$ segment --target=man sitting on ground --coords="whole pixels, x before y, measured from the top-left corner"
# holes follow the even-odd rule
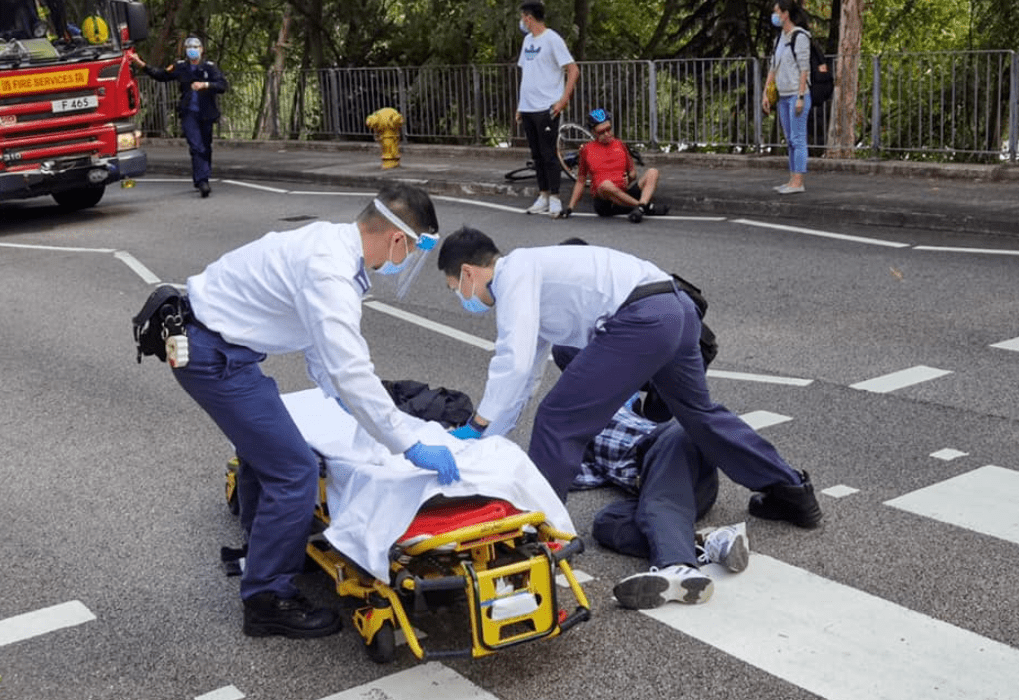
[[[568,205],[563,214],[564,218],[569,216],[581,198],[586,181],[590,177],[595,212],[600,216],[627,215],[631,223],[640,223],[645,215],[662,215],[668,213],[668,206],[651,202],[658,182],[659,170],[650,167],[639,177],[631,154],[627,146],[613,134],[610,114],[599,107],[588,114],[588,124],[594,138],[580,148],[577,178]]]

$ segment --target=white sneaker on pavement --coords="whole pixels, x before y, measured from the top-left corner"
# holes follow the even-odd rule
[[[561,216],[563,209],[561,199],[557,196],[551,196],[548,203],[548,213],[551,218],[555,219]]]
[[[688,604],[706,603],[713,593],[713,581],[695,567],[684,565],[673,565],[660,569],[652,567],[650,571],[629,576],[618,583],[613,590],[614,595],[621,606],[632,609],[647,609],[659,607],[670,600]]]
[[[527,214],[539,214],[546,213],[549,208],[549,197],[545,195],[540,195],[526,211]]]
[[[749,552],[746,536],[734,526],[726,526],[714,530],[703,537],[702,552],[698,558],[700,564],[711,563],[720,564],[732,572],[739,573],[746,569],[749,561]]]

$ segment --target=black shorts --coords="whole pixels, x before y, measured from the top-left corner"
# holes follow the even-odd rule
[[[628,215],[634,208],[624,205],[617,204],[608,199],[598,197],[594,197],[594,209],[597,215],[604,217],[609,217],[619,215]],[[639,200],[641,193],[640,188],[635,181],[628,189],[627,193],[632,197]]]

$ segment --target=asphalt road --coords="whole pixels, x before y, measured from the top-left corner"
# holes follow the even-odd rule
[[[1015,517],[1019,399],[1015,277],[1019,241],[844,225],[792,229],[764,219],[650,219],[640,226],[580,216],[564,222],[520,215],[516,199],[436,199],[444,233],[466,223],[489,232],[502,248],[551,244],[574,235],[644,256],[700,285],[711,303],[707,318],[722,342],[710,382],[714,398],[755,421],[791,464],[810,473],[821,495],[825,525],[809,532],[747,516],[747,491],[726,481],[705,526],[745,522],[754,555],[745,574],[719,577],[715,596],[705,607],[667,606],[659,618],[616,608],[610,588],[643,564],[590,545],[578,561],[595,618],[558,639],[528,644],[482,660],[419,664],[405,647],[388,666],[369,662],[349,625],[339,636],[320,640],[249,639],[241,634],[237,580],[223,576],[218,548],[240,544],[239,527],[222,502],[223,472],[231,447],[155,359],[136,365],[129,324],[155,281],[182,282],[221,254],[272,230],[291,229],[316,218],[351,221],[372,193],[339,193],[312,185],[215,183],[212,198],[200,201],[187,181],[149,177],[127,190],[110,190],[98,208],[70,216],[42,200],[0,207],[0,354],[3,364],[0,423],[0,561],[4,561],[0,602],[0,698],[166,698],[323,700],[327,698],[477,697],[516,700],[645,697],[756,699],[955,697],[1002,698],[1019,683],[1019,593],[1013,585],[1019,530]],[[441,332],[445,326],[492,341],[495,318],[468,316],[430,268],[404,302],[393,302],[380,287],[376,299],[413,314],[416,325],[368,307],[362,324],[379,376],[459,389],[480,399],[489,353]],[[301,357],[285,356],[264,363],[284,393],[310,387]],[[568,506],[581,534],[589,534],[592,514],[618,494],[606,489],[572,495]],[[336,604],[327,576],[309,573],[302,584],[321,602]],[[435,640],[458,632],[457,624],[435,615],[418,625]],[[908,369],[931,378],[867,383]],[[35,616],[50,609],[62,622],[47,627]],[[526,447],[529,413],[513,439]],[[921,502],[917,490],[947,496]]]

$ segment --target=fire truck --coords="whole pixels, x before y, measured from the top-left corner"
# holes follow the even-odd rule
[[[127,183],[146,172],[147,158],[140,146],[141,132],[132,119],[140,107],[140,93],[129,63],[134,43],[147,37],[147,12],[143,4],[129,0],[39,0],[0,0],[0,202],[51,195],[62,208],[74,210],[92,207],[100,201],[108,185],[121,181]]]

